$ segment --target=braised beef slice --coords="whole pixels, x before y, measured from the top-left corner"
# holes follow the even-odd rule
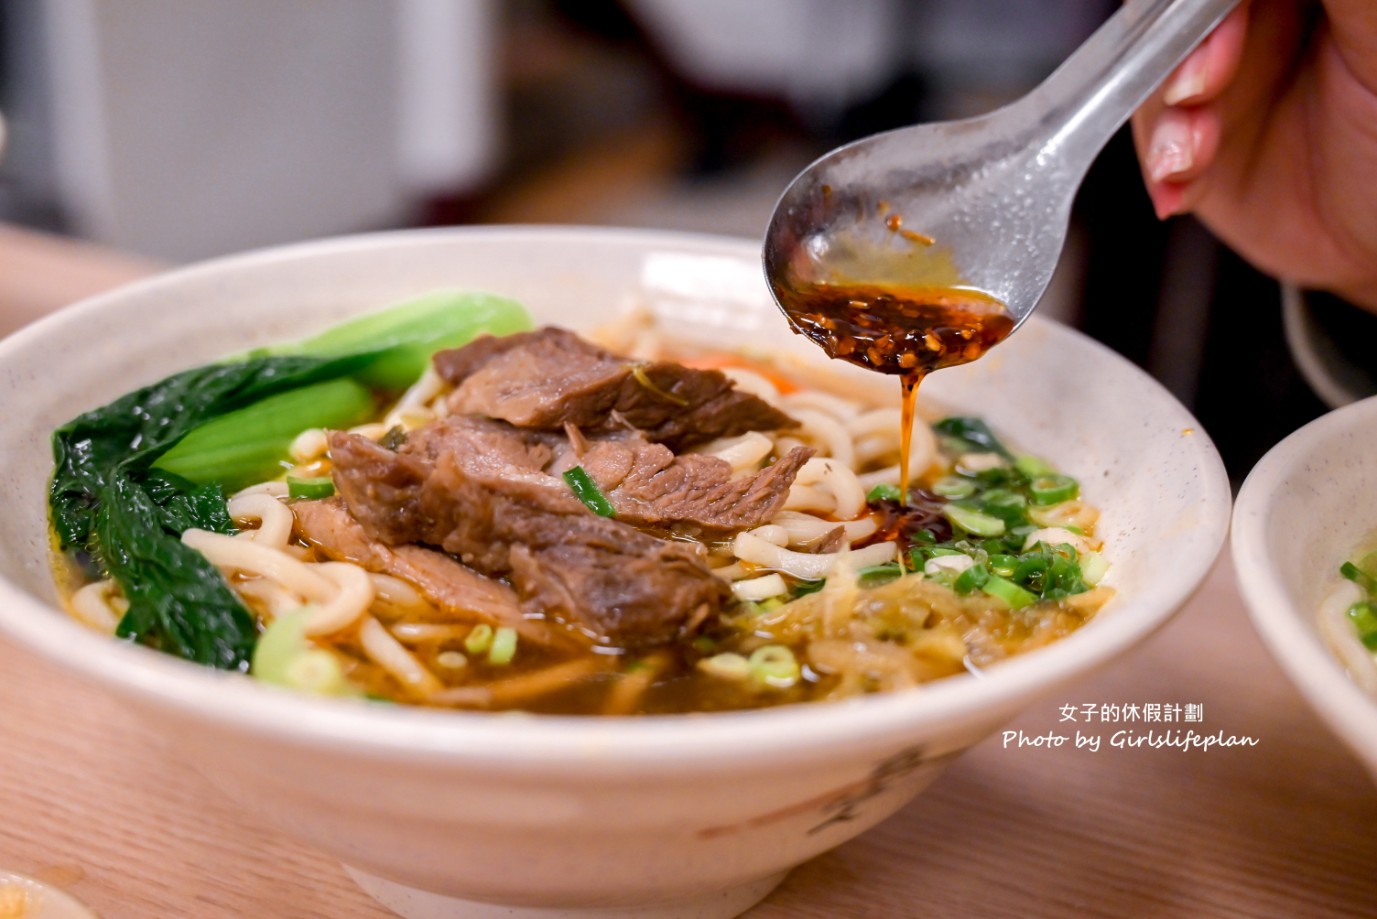
[[[441,552],[417,545],[389,546],[371,537],[353,516],[340,497],[291,503],[298,535],[326,558],[354,563],[368,571],[391,575],[409,583],[441,611],[475,615],[495,625],[512,625],[529,634],[535,634],[522,613],[518,597],[508,585],[482,575]]]
[[[720,371],[688,368],[672,362],[659,361],[636,364],[588,342],[563,329],[550,327],[497,339],[481,338],[465,347],[436,354],[434,364],[440,376],[456,387],[450,398],[451,411],[500,418],[519,427],[558,430],[570,422],[589,435],[635,427],[649,439],[678,451],[719,437],[796,426],[797,422],[757,397],[738,390]]]
[[[612,503],[617,519],[642,526],[687,527],[706,533],[725,534],[766,524],[783,507],[796,474],[813,452],[807,448],[795,448],[773,465],[757,473],[733,479],[731,465],[718,457],[689,454],[676,457],[665,445],[647,442],[637,434],[624,434],[589,442],[577,459]]]
[[[648,442],[637,432],[623,432],[589,440],[575,429],[569,435],[519,430],[505,423],[474,416],[448,416],[413,432],[401,452],[406,455],[422,455],[431,463],[444,454],[452,454],[469,475],[491,488],[510,493],[520,492],[527,501],[558,513],[577,513],[581,504],[558,473],[580,464],[608,498],[617,520],[635,525],[686,530],[699,534],[724,535],[765,524],[782,508],[799,468],[813,453],[808,448],[796,448],[765,471],[733,479],[730,464],[716,457],[690,454],[676,457],[666,446]]]
[[[623,522],[594,515],[566,490],[562,496],[539,480],[560,481],[542,473],[510,469],[501,477],[474,461],[475,454],[488,455],[472,443],[447,450],[440,443],[463,442],[454,425],[409,438],[403,452],[393,453],[359,436],[335,432],[330,438],[337,488],[353,514],[373,536],[387,543],[418,542],[440,547],[486,575],[509,578],[526,608],[577,627],[596,639],[629,648],[665,643],[719,610],[731,594],[726,584],[709,571],[700,554],[688,544],[658,539]],[[492,437],[498,429],[479,419],[462,419]],[[389,483],[386,490],[375,486],[375,478]]]

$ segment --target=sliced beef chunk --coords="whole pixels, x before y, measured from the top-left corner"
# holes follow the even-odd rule
[[[395,453],[356,435],[333,433],[330,439],[337,486],[351,512],[371,535],[387,543],[419,542],[440,547],[486,575],[509,578],[527,608],[575,626],[598,640],[630,648],[666,643],[718,611],[731,595],[727,585],[709,571],[699,552],[687,544],[659,539],[622,522],[594,515],[566,491],[562,494],[539,481],[559,482],[544,473],[507,469],[503,476],[475,464],[474,457],[488,452],[468,445],[444,450],[440,431],[409,438],[402,452]],[[493,423],[465,418],[481,428]],[[492,427],[482,433],[496,436]]]
[[[773,465],[757,473],[733,479],[731,465],[718,457],[688,454],[676,457],[665,445],[648,442],[637,434],[614,435],[588,443],[578,459],[612,504],[617,519],[643,526],[688,527],[707,533],[732,533],[764,524],[774,517],[787,500],[792,482],[813,451],[803,447],[795,448]]]
[[[408,582],[441,611],[475,615],[495,625],[514,625],[528,637],[540,637],[541,631],[523,615],[517,595],[508,585],[480,574],[441,552],[417,545],[389,546],[369,536],[339,496],[326,499],[293,502],[291,508],[296,518],[296,529],[301,538],[327,558],[354,563],[368,571],[391,575]]]
[[[695,534],[723,535],[765,524],[782,508],[799,468],[812,454],[807,448],[796,448],[764,471],[734,479],[730,465],[717,457],[690,454],[676,457],[665,445],[651,443],[635,432],[623,432],[589,440],[575,429],[574,436],[519,430],[503,422],[473,416],[449,416],[413,432],[401,453],[422,456],[432,463],[445,454],[452,455],[471,477],[494,489],[521,494],[527,501],[557,513],[577,513],[582,505],[557,473],[581,464],[610,501],[616,520],[637,525],[691,531]]]
[[[450,399],[451,411],[499,418],[522,428],[557,430],[570,423],[589,435],[635,427],[651,440],[677,451],[721,437],[757,430],[773,430],[795,426],[797,422],[757,397],[738,390],[720,371],[693,369],[668,361],[633,363],[557,327],[498,338],[481,338],[465,347],[436,354],[435,367],[441,376],[456,387]]]

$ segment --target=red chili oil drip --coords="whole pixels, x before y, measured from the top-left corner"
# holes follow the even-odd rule
[[[974,289],[939,287],[911,287],[816,283],[777,290],[781,304],[796,330],[822,347],[827,354],[876,371],[900,375],[903,398],[900,469],[901,495],[908,496],[910,447],[919,385],[930,371],[974,361],[1009,334],[1015,323],[1003,302]]]

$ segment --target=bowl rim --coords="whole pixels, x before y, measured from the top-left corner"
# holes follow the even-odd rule
[[[748,711],[621,718],[445,711],[387,704],[318,699],[207,668],[97,634],[0,576],[0,631],[84,678],[99,680],[177,716],[212,719],[240,731],[316,748],[439,760],[454,758],[508,768],[522,764],[539,771],[541,762],[555,761],[570,774],[630,776],[648,763],[697,769],[735,769],[746,761],[772,768],[784,754],[795,760],[831,758],[839,747],[890,742],[917,726],[935,728],[980,722],[982,714],[1015,710],[1022,699],[1043,694],[1102,665],[1162,626],[1199,586],[1217,558],[1228,529],[1231,494],[1226,471],[1212,442],[1204,435],[1193,438],[1201,506],[1212,510],[1189,535],[1200,546],[1153,608],[1117,616],[1048,646],[1006,661],[985,677],[958,676],[912,689],[835,702],[789,705]],[[72,304],[0,340],[0,359],[126,297],[161,287],[183,284],[243,266],[346,253],[354,250],[475,237],[528,244],[592,239],[604,244],[759,257],[759,242],[709,234],[601,227],[508,225],[393,231],[320,239],[240,253],[173,269]],[[1171,401],[1184,426],[1202,431],[1193,417],[1160,383],[1103,344],[1048,319],[1034,316],[1031,323],[1111,357],[1126,372]]]
[[[1317,633],[1313,623],[1315,611],[1308,618],[1287,599],[1289,593],[1269,560],[1266,531],[1271,512],[1271,501],[1279,486],[1321,444],[1344,430],[1377,426],[1377,395],[1329,412],[1291,433],[1268,451],[1249,473],[1238,493],[1231,525],[1230,549],[1239,589],[1253,623],[1275,659],[1309,702],[1340,736],[1371,764],[1377,764],[1377,703],[1354,682]]]

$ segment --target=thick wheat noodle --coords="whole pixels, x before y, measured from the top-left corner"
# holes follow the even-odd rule
[[[815,390],[794,392],[782,397],[780,401],[780,407],[790,413],[800,409],[810,409],[828,414],[844,424],[846,419],[853,417],[861,409],[856,403],[836,395]]]
[[[406,417],[418,412],[434,414],[430,409],[431,403],[446,390],[446,384],[432,365],[428,365],[421,377],[406,391],[389,412],[383,423],[389,428],[403,424]]]
[[[431,605],[412,584],[402,579],[385,573],[370,572],[369,576],[373,583],[377,598],[399,609],[429,609]]]
[[[396,622],[387,626],[394,637],[404,644],[413,644],[460,641],[471,632],[473,624]]]
[[[233,537],[193,528],[184,532],[182,542],[204,554],[217,567],[259,576],[273,581],[319,607],[304,627],[308,635],[323,635],[341,629],[355,622],[373,602],[374,590],[366,572],[354,565],[334,562],[311,565],[298,560],[283,551]]]
[[[323,602],[333,597],[337,591],[335,583],[317,570],[317,566],[304,563],[282,552],[253,542],[194,528],[183,532],[182,540],[186,545],[199,551],[218,567],[272,579],[309,602]]]
[[[735,385],[739,390],[754,395],[771,404],[778,405],[780,400],[780,394],[777,387],[767,378],[763,375],[744,368],[732,367],[726,367],[721,370]]]
[[[367,616],[362,619],[358,632],[360,644],[365,654],[374,662],[415,695],[427,700],[431,699],[443,689],[444,684],[373,617]]]
[[[748,532],[737,534],[733,542],[733,551],[740,558],[766,568],[783,572],[805,580],[815,580],[828,577],[843,558],[849,555],[850,564],[857,568],[874,566],[894,560],[897,546],[891,542],[876,543],[860,549],[829,553],[802,553],[777,546]]]
[[[257,607],[264,610],[274,619],[302,608],[301,598],[269,579],[255,577],[233,582],[233,587],[241,596],[257,601]]]
[[[898,432],[902,414],[899,408],[880,408],[856,414],[844,423],[851,437],[858,439],[870,437],[883,437],[893,445],[893,449],[897,452],[899,436]]]
[[[779,547],[787,546],[789,534],[785,527],[771,523],[760,526],[749,531],[751,535]]]
[[[821,486],[831,493],[834,499],[832,515],[841,520],[854,520],[868,512],[866,491],[853,470],[838,459],[830,457],[812,457],[801,467],[795,481],[795,486],[810,487]],[[786,509],[796,509],[790,507],[786,501]]]
[[[334,596],[323,602],[315,603],[315,610],[304,626],[304,633],[310,636],[323,636],[338,632],[356,623],[371,608],[375,595],[375,589],[368,573],[358,566],[342,562],[324,562],[317,566],[327,578],[334,582],[338,589]]]
[[[811,543],[825,536],[839,526],[843,528],[847,543],[853,543],[873,535],[878,529],[878,524],[873,517],[867,516],[855,520],[843,521],[828,520],[809,514],[786,510],[781,512],[771,521],[771,525],[785,529],[788,538],[786,545],[795,546]]]
[[[849,469],[854,466],[855,454],[852,439],[841,422],[833,416],[824,412],[812,409],[793,409],[788,413],[801,423],[803,433],[813,441],[815,445],[823,447],[829,456]]]
[[[71,600],[71,608],[78,618],[88,626],[109,634],[114,633],[124,612],[115,605],[119,597],[117,584],[110,578],[85,585],[73,594]]]
[[[349,429],[348,432],[372,440],[377,441],[382,439],[390,429],[389,426],[381,422],[372,422],[359,425]]]
[[[238,523],[248,520],[257,521],[259,525],[256,530],[248,531],[257,544],[275,548],[283,548],[288,544],[294,524],[294,516],[289,508],[274,496],[262,492],[253,494],[237,495],[230,499],[227,506],[229,515]]]
[[[733,581],[732,588],[734,594],[739,600],[758,601],[782,595],[788,593],[788,587],[779,573],[771,573],[763,575]]]
[[[819,514],[832,514],[836,508],[836,496],[829,491],[823,488],[800,484],[795,482],[791,487],[783,509],[801,512],[815,512]]]
[[[730,464],[734,473],[758,469],[761,462],[774,450],[775,446],[770,438],[759,432],[749,432],[737,437],[721,439],[708,444],[699,452],[720,458]]]
[[[302,432],[293,440],[288,449],[288,454],[295,462],[300,464],[315,460],[326,455],[328,448],[328,440],[325,431],[319,428],[311,428]]]

